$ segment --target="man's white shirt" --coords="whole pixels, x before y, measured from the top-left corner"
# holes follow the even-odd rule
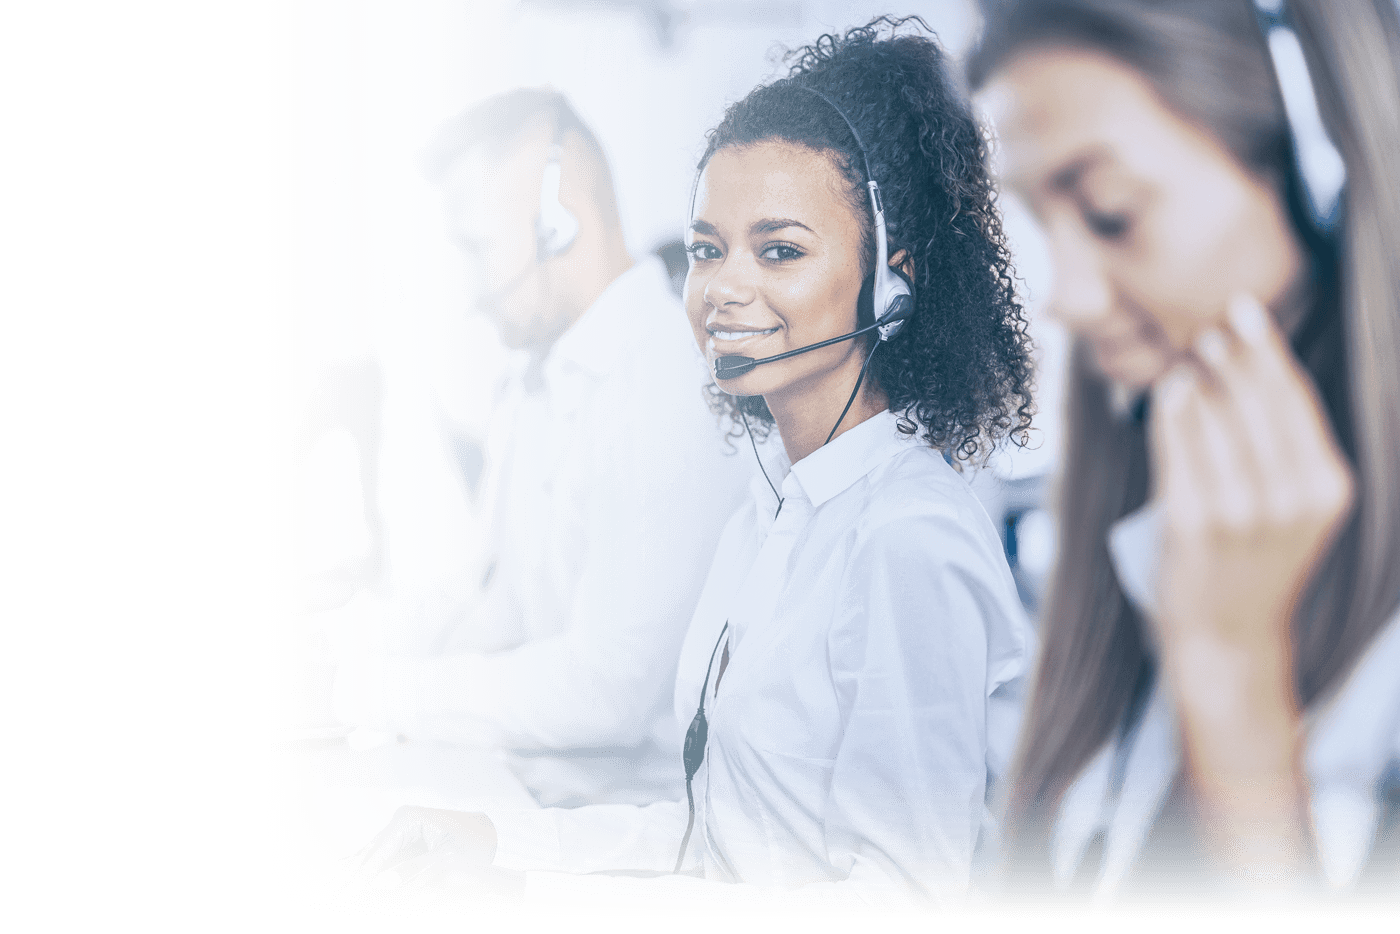
[[[703,359],[659,261],[650,258],[618,277],[539,362],[521,361],[504,384],[487,442],[487,467],[482,493],[488,533],[488,575],[471,616],[449,633],[443,655],[385,659],[376,725],[408,735],[505,748],[541,801],[637,800],[675,789],[681,772],[670,751],[674,728],[670,704],[679,649],[725,518],[742,495],[752,462],[738,455],[703,398]]]

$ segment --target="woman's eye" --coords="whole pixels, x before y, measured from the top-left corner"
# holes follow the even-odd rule
[[[1094,234],[1104,239],[1111,240],[1122,239],[1128,232],[1130,225],[1130,219],[1126,213],[1102,213],[1090,211],[1084,211],[1084,218],[1087,225]]]
[[[703,241],[694,243],[687,248],[687,252],[692,260],[710,260],[719,258],[721,252],[712,244]]]
[[[803,255],[802,251],[793,246],[786,244],[774,244],[765,248],[760,255],[765,259],[776,261],[784,261],[796,259]]]

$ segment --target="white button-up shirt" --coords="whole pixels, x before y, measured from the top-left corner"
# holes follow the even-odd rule
[[[475,612],[450,638],[455,650],[437,657],[392,659],[385,674],[383,724],[365,723],[407,734],[501,747],[520,753],[512,761],[542,801],[649,800],[661,789],[674,794],[672,690],[681,643],[723,523],[743,495],[752,462],[736,453],[701,394],[708,377],[692,334],[659,261],[648,258],[619,277],[554,345],[536,371],[522,365],[506,385],[487,444],[488,467],[483,490],[493,561]]]
[[[1352,671],[1333,691],[1306,710],[1304,768],[1309,780],[1314,838],[1321,866],[1329,883],[1338,888],[1350,887],[1365,866],[1380,816],[1379,788],[1388,767],[1400,762],[1400,616],[1396,617],[1376,636]],[[1096,833],[1104,832],[1104,850],[1095,896],[1110,899],[1128,880],[1182,764],[1179,733],[1168,690],[1158,679],[1137,723],[1122,740],[1117,736],[1104,745],[1064,795],[1057,817],[1051,853],[1054,876],[1064,886],[1077,876],[1088,845]],[[1109,535],[1110,553],[1124,592],[1153,626],[1162,516],[1159,506],[1151,505],[1117,522]]]
[[[695,714],[708,663],[727,622],[707,694],[708,748],[694,785],[697,818],[686,865],[712,879],[788,888],[831,883],[933,897],[966,888],[975,853],[992,830],[986,796],[1011,755],[1032,639],[995,528],[965,482],[936,451],[898,431],[896,417],[886,411],[851,429],[790,468],[779,458],[768,468],[783,493],[782,509],[761,476],[752,482],[752,496],[726,528],[682,651],[676,694],[675,768],[680,772],[681,732]],[[688,815],[683,799],[642,808],[600,807],[497,816],[500,866],[577,872],[672,869]],[[726,646],[730,662],[719,677]]]

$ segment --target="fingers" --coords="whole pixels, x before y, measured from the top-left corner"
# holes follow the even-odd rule
[[[1247,294],[1238,294],[1231,299],[1226,316],[1233,352],[1230,357],[1253,375],[1254,382],[1270,393],[1278,411],[1321,416],[1317,395],[1310,376],[1293,353],[1292,349],[1273,317],[1257,299]]]
[[[1209,377],[1211,410],[1218,429],[1228,435],[1238,453],[1237,468],[1245,473],[1244,479],[1253,491],[1260,492],[1270,486],[1269,482],[1287,462],[1286,453],[1280,449],[1281,431],[1277,401],[1261,381],[1258,368],[1238,340],[1232,340],[1220,331],[1212,329],[1203,333],[1196,342],[1197,355]]]
[[[393,885],[431,885],[440,883],[448,869],[449,859],[442,854],[434,852],[426,852],[414,857],[397,862],[382,871],[375,881]]]
[[[1281,417],[1277,426],[1281,436],[1296,447],[1296,455],[1307,482],[1301,486],[1305,496],[1299,501],[1284,503],[1285,507],[1311,514],[1342,516],[1349,511],[1354,499],[1354,478],[1335,436],[1315,385],[1291,352],[1271,318],[1257,302],[1246,297],[1232,303],[1230,315],[1233,329],[1250,349],[1256,365],[1269,377],[1267,391],[1277,395]]]
[[[396,830],[387,836],[381,834],[373,839],[358,868],[350,878],[350,884],[353,888],[362,889],[373,882],[379,873],[389,867],[389,860],[397,853],[405,848],[405,834]]]
[[[1269,522],[1282,525],[1314,519],[1325,522],[1349,509],[1352,492],[1351,472],[1339,448],[1311,379],[1292,354],[1290,347],[1266,310],[1250,296],[1236,296],[1229,308],[1230,332],[1208,331],[1198,339],[1196,349],[1202,365],[1220,391],[1213,413],[1223,420],[1226,432],[1240,443],[1238,469],[1247,471],[1256,502],[1248,504],[1260,508]]]
[[[1293,604],[1351,509],[1355,484],[1310,379],[1258,302],[1241,298],[1231,305],[1229,330],[1209,330],[1198,338],[1195,355],[1177,366],[1154,386],[1153,416],[1150,422],[1154,481],[1166,511],[1168,531],[1162,576],[1176,615],[1184,620],[1215,618],[1221,634],[1255,618],[1264,629],[1288,618]]]
[[[1200,528],[1206,520],[1207,511],[1203,508],[1207,486],[1194,403],[1199,394],[1198,378],[1188,364],[1180,364],[1153,387],[1152,445],[1158,496],[1167,504],[1167,511],[1172,521],[1190,528]]]
[[[362,881],[369,881],[384,871],[402,862],[428,852],[428,847],[423,838],[422,825],[417,813],[418,809],[410,807],[400,807],[389,824],[363,849],[357,854],[355,872]]]
[[[1228,314],[1231,335],[1230,352],[1210,365],[1214,374],[1231,390],[1231,395],[1252,405],[1254,413],[1271,428],[1281,449],[1301,443],[1304,447],[1292,453],[1308,455],[1329,451],[1333,447],[1330,427],[1310,376],[1300,364],[1270,315],[1258,301],[1247,295],[1240,295],[1232,299]]]

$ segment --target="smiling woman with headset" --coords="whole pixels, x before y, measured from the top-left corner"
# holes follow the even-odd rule
[[[1005,435],[1024,436],[1030,404],[1028,344],[984,164],[983,140],[935,42],[885,18],[797,51],[791,75],[754,91],[727,111],[700,162],[689,241],[687,316],[716,376],[716,404],[753,432],[777,435],[759,456],[751,497],[726,527],[682,651],[676,690],[688,799],[640,808],[605,806],[472,818],[409,810],[366,855],[371,870],[396,866],[415,850],[455,851],[511,869],[672,872],[772,887],[871,892],[936,899],[966,888],[975,856],[991,839],[987,798],[1012,744],[1031,639],[996,530],[950,460],[971,460]]]

